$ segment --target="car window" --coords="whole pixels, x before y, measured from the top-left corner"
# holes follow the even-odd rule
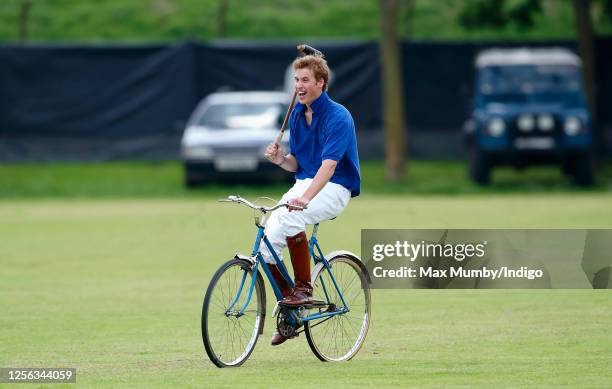
[[[580,67],[568,65],[513,65],[511,66],[492,66],[484,68],[479,72],[478,83],[478,90],[487,103],[524,103],[528,102],[545,103],[559,102],[569,104],[579,104],[582,95],[581,88]]]
[[[279,127],[279,121],[282,121],[282,113],[284,108],[281,104],[275,103],[228,103],[226,104],[215,104],[208,107],[196,120],[196,125],[205,126],[214,129],[226,129],[249,128],[253,129],[264,128],[275,128]]]

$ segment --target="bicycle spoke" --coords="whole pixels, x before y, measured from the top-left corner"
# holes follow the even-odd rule
[[[314,295],[326,298],[321,283],[325,284],[330,301],[339,308],[343,307],[342,301],[344,300],[349,308],[349,312],[343,313],[328,317],[323,321],[307,325],[305,331],[311,347],[317,356],[325,360],[346,360],[354,356],[364,340],[368,325],[369,292],[361,287],[366,280],[359,266],[350,259],[340,257],[330,260],[331,276],[326,268],[317,275],[314,281]],[[332,274],[338,287],[336,288],[332,279]]]
[[[254,347],[259,333],[259,326],[263,323],[258,319],[262,313],[260,301],[262,291],[259,283],[256,284],[247,309],[238,316],[239,311],[243,308],[247,300],[249,288],[254,280],[251,270],[245,270],[244,265],[239,261],[226,264],[227,268],[216,276],[209,288],[203,314],[203,337],[208,355],[218,366],[235,365],[241,364],[248,356]],[[236,300],[230,311],[228,312],[229,305]],[[238,293],[242,284],[242,289],[239,295]]]

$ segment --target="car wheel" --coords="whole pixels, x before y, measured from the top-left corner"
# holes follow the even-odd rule
[[[469,175],[471,180],[480,185],[488,185],[490,182],[491,168],[488,160],[485,154],[478,150],[474,149],[470,152],[469,171]]]
[[[594,172],[592,160],[589,154],[582,154],[577,157],[574,163],[572,174],[574,183],[579,186],[592,186],[595,180],[594,177]]]
[[[193,174],[190,170],[189,166],[185,165],[184,168],[184,183],[185,187],[190,188],[194,188],[202,184],[202,181]]]
[[[562,162],[561,169],[562,174],[566,177],[572,177],[574,171],[574,167],[572,161],[568,161],[566,160]]]
[[[186,176],[184,180],[184,183],[185,187],[190,188],[195,188],[199,186],[200,185],[200,181],[197,180],[192,177]]]

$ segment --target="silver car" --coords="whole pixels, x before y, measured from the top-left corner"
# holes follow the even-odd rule
[[[290,98],[285,92],[219,92],[210,95],[201,101],[191,116],[181,140],[181,156],[185,171],[185,184],[189,187],[212,181],[258,181],[289,180],[292,175],[264,159],[264,151],[267,145],[273,141],[280,129]],[[286,131],[282,146],[286,152],[288,148],[289,131]]]

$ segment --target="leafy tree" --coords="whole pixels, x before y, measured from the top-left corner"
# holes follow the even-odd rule
[[[508,12],[508,16],[511,21],[515,23],[518,27],[525,28],[531,28],[534,24],[534,18],[535,14],[542,12],[542,7],[539,0],[527,0],[511,8]]]
[[[464,27],[471,30],[484,27],[501,28],[505,27],[508,22],[508,16],[503,11],[503,6],[506,0],[479,0],[475,1],[467,2],[459,14],[459,23]]]
[[[484,27],[497,28],[503,28],[510,24],[514,24],[522,28],[531,28],[534,24],[534,16],[538,13],[542,11],[540,0],[525,0],[516,4],[512,7],[508,7],[505,0],[479,0],[467,2],[459,14],[459,23],[467,29],[471,30]]]

